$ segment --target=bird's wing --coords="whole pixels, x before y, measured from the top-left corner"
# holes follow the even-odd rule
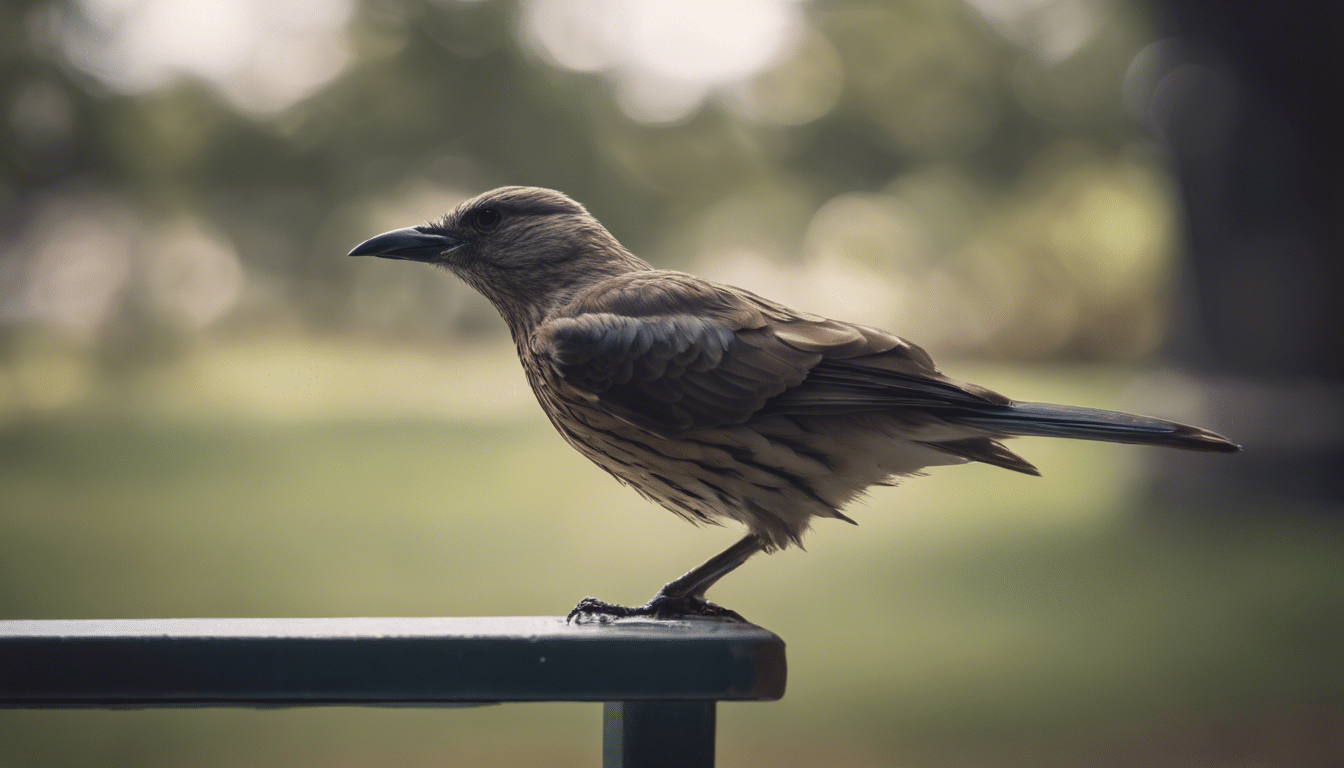
[[[690,429],[744,423],[758,415],[845,413],[905,406],[922,407],[1008,402],[1005,397],[942,377],[923,349],[885,332],[798,312],[743,291],[676,272],[650,271],[613,278],[588,291],[557,316],[541,324],[530,339],[533,357],[555,376],[623,420],[668,435]]]

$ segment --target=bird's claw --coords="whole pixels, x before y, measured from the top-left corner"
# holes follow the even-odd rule
[[[692,617],[724,618],[745,623],[750,623],[738,613],[694,595],[678,597],[670,597],[660,592],[647,603],[633,607],[610,603],[591,597],[584,597],[568,615],[565,621],[573,623],[597,622],[602,623],[621,618],[642,617],[661,619],[678,619]]]

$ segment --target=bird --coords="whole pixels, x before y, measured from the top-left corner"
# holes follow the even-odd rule
[[[567,617],[572,621],[606,621],[623,618],[743,617],[706,599],[706,590],[754,555],[798,546],[817,517],[854,523],[842,510],[874,486],[891,485],[933,466],[978,462],[1037,476],[1037,468],[1004,445],[1005,438],[1036,436],[1106,441],[1221,453],[1237,452],[1241,447],[1215,432],[1156,418],[1078,406],[1016,401],[986,388],[946,377],[924,349],[890,332],[797,310],[747,291],[678,271],[658,269],[626,249],[582,205],[559,191],[508,185],[466,200],[435,221],[380,234],[356,246],[349,254],[422,262],[446,269],[485,296],[507,324],[531,389],[554,427],[568,444],[638,494],[694,524],[740,523],[746,534],[729,548],[666,584],[643,606],[622,606],[586,596]]]

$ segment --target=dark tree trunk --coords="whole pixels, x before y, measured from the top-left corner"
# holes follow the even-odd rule
[[[1187,257],[1178,294],[1177,330],[1171,352],[1179,367],[1199,381],[1207,425],[1244,444],[1247,452],[1224,464],[1179,456],[1160,470],[1161,491],[1176,498],[1206,497],[1220,507],[1265,510],[1292,508],[1344,513],[1344,273],[1344,107],[1339,103],[1344,83],[1344,39],[1340,3],[1316,0],[1282,3],[1241,0],[1168,0],[1155,3],[1158,22],[1175,38],[1153,48],[1138,100],[1145,119],[1169,149],[1184,193],[1187,221]]]

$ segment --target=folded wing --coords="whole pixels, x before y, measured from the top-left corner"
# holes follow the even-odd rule
[[[675,272],[656,271],[616,277],[580,298],[562,315],[539,326],[532,339],[533,351],[566,383],[591,396],[614,416],[669,436],[692,429],[744,423],[764,415],[821,415],[905,408],[966,407],[1007,404],[1010,400],[987,390],[943,377],[922,349],[886,332],[798,312],[740,290]]]

